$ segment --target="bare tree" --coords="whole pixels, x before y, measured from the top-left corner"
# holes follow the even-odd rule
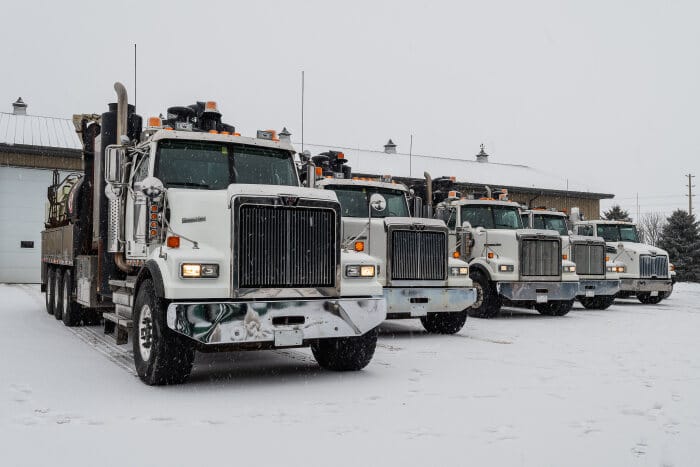
[[[639,233],[643,242],[655,246],[658,244],[663,228],[666,223],[666,220],[663,214],[656,212],[651,212],[641,216],[638,222]]]

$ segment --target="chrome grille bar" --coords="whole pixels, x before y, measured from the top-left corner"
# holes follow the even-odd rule
[[[335,287],[336,256],[335,247],[335,214],[334,210],[287,206],[242,205],[240,209],[238,269],[239,287],[251,288],[288,287]]]
[[[391,274],[392,280],[445,280],[447,256],[446,243],[446,236],[444,232],[412,230],[393,230],[391,239],[392,243]]]
[[[664,278],[668,278],[668,262],[666,256],[662,256],[640,255],[640,277],[645,278],[654,278],[652,277]]]
[[[554,277],[560,275],[561,263],[560,241],[552,239],[523,238],[521,241],[521,252],[520,271],[522,276],[545,277]]]
[[[572,243],[572,260],[576,265],[576,270],[579,275],[605,275],[605,245],[601,244],[579,243]]]

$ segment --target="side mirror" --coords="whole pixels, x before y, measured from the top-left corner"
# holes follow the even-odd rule
[[[119,184],[123,183],[124,171],[124,165],[126,158],[126,150],[124,146],[114,145],[108,145],[105,150],[105,168],[104,166],[105,180],[110,184]]]
[[[154,200],[158,199],[165,191],[162,181],[155,177],[146,177],[141,183],[141,190],[149,199]]]
[[[373,193],[370,197],[369,203],[370,209],[378,213],[383,212],[386,208],[387,203],[385,197],[378,193]]]

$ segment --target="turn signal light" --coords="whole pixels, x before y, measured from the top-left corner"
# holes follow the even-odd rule
[[[354,250],[360,252],[364,251],[365,246],[363,241],[356,241],[354,244]]]
[[[610,256],[605,256],[605,261],[608,262],[610,261]]]
[[[345,157],[345,156],[343,152],[339,152],[337,155],[337,159],[344,159]]]
[[[487,256],[489,259],[493,259],[495,255],[494,254],[493,252],[489,252],[488,251]]]
[[[323,168],[319,166],[315,168],[315,172],[316,176],[320,176],[319,177],[323,175]]]
[[[212,130],[214,129],[210,130],[209,129],[208,133],[213,134],[218,134],[218,131],[216,130]]]
[[[148,122],[148,126],[151,127],[160,127],[161,125],[161,119],[158,117],[149,117]]]
[[[180,237],[176,236],[171,236],[167,237],[167,246],[171,248],[179,248],[180,244]]]
[[[214,101],[207,101],[205,104],[205,110],[210,111],[218,111],[216,102]]]
[[[564,260],[568,260],[568,254],[562,254],[562,259]]]

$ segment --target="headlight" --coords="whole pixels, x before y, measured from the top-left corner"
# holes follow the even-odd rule
[[[216,264],[185,263],[181,265],[181,276],[184,278],[215,278],[219,276],[219,266]]]
[[[498,268],[500,272],[513,272],[514,270],[514,265],[508,265],[502,264],[504,265],[500,265],[499,268]]]
[[[454,276],[463,275],[468,275],[469,273],[469,268],[467,267],[451,267],[450,270],[450,274]]]
[[[607,266],[606,268],[607,272],[616,272],[616,269],[618,268],[611,266]]]
[[[618,266],[614,269],[616,269],[616,272],[621,273],[625,273],[626,271],[626,266]]]
[[[575,273],[576,271],[576,267],[575,265],[573,266],[563,266],[563,271],[567,273]]]
[[[345,271],[346,277],[375,277],[375,265],[347,265]]]

